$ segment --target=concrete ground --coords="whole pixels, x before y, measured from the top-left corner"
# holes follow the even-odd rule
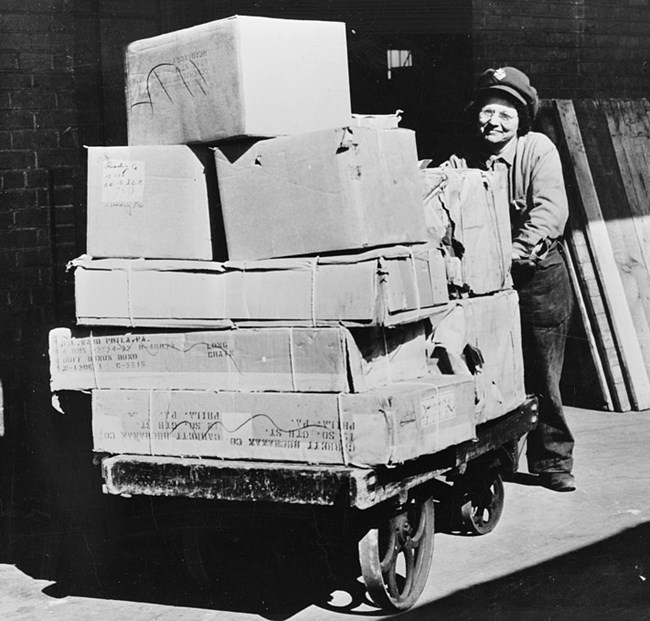
[[[605,413],[570,408],[567,413],[577,441],[575,471],[578,488],[574,493],[556,493],[524,482],[506,484],[505,510],[496,531],[480,538],[437,534],[432,568],[425,591],[417,605],[399,618],[408,621],[436,619],[483,620],[650,619],[650,413]],[[330,582],[324,577],[330,573],[317,549],[266,540],[251,543],[242,524],[241,539],[214,554],[226,558],[227,575],[215,587],[207,589],[193,582],[181,562],[178,539],[165,535],[153,514],[139,516],[141,530],[129,538],[117,538],[107,547],[120,548],[120,554],[107,554],[106,546],[95,547],[91,528],[85,526],[78,531],[34,536],[21,544],[40,549],[38,562],[0,563],[0,619],[7,620],[50,619],[54,621],[108,619],[112,621],[293,619],[304,621],[387,618],[364,600],[360,585],[353,581]],[[64,556],[67,562],[48,562],[46,558]]]

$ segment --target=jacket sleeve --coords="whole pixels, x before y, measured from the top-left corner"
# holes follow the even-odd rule
[[[536,244],[547,238],[556,239],[562,235],[568,219],[568,204],[559,154],[554,144],[543,134],[534,134],[530,152],[524,154],[522,164],[524,178],[529,177],[526,189],[525,206],[520,204],[519,221],[513,226],[513,257],[521,258],[528,257]]]

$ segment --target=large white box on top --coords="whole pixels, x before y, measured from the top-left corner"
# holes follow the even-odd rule
[[[214,231],[222,231],[221,217],[219,213],[214,164],[208,149],[173,145],[169,146],[120,146],[88,148],[87,218],[87,253],[94,257],[155,258],[209,260],[226,258],[222,236]],[[211,215],[218,220],[211,223]]]
[[[413,243],[426,241],[415,133],[406,129],[381,130],[358,126],[258,141],[249,145],[243,153],[241,143],[232,148],[225,145],[215,150],[216,164],[229,259],[234,260],[250,260],[340,251],[392,244]]]
[[[130,43],[126,53],[126,95],[129,144],[183,144],[214,141],[237,136],[274,136],[300,133],[348,125],[351,116],[345,24],[337,22],[277,19],[246,16],[234,16]]]

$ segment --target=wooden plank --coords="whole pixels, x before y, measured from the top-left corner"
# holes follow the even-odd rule
[[[607,383],[612,400],[613,408],[617,411],[629,411],[632,407],[629,399],[627,387],[619,360],[619,353],[613,338],[611,324],[601,296],[601,288],[593,270],[592,259],[581,229],[573,228],[568,237],[568,244],[576,271],[584,290],[584,298],[591,320],[591,325],[597,341],[598,354],[597,359],[601,361],[607,379]]]
[[[650,409],[650,382],[625,296],[625,292],[615,260],[606,225],[603,216],[586,155],[572,100],[553,100],[557,112],[581,198],[581,206],[585,219],[585,231],[592,257],[602,284],[602,291],[611,320],[612,328],[619,351],[624,372],[627,380],[632,407],[639,409]]]
[[[594,365],[598,382],[605,404],[607,410],[613,410],[614,406],[605,371],[603,361],[600,356],[596,339],[590,320],[589,314],[576,272],[575,266],[568,249],[568,245],[565,241],[565,255],[567,258],[567,264],[578,308],[587,340],[589,349]]]
[[[637,217],[633,216],[626,196],[626,192],[620,171],[614,141],[610,133],[610,125],[602,109],[602,104],[589,100],[574,103],[587,157],[616,262],[625,292],[628,305],[647,371],[650,373],[650,273],[645,263],[644,250],[640,238]],[[616,131],[627,131],[618,124]]]

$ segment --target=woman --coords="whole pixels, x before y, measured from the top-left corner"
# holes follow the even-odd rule
[[[539,396],[539,422],[537,428],[527,436],[527,457],[529,471],[538,475],[540,484],[555,491],[574,491],[575,485],[572,473],[574,440],[564,416],[559,386],[564,357],[564,348],[573,305],[573,295],[566,266],[559,242],[568,218],[568,207],[559,155],[554,145],[545,135],[531,131],[531,125],[540,105],[537,93],[524,73],[513,67],[486,70],[479,78],[475,98],[468,110],[475,120],[478,132],[475,141],[466,154],[452,157],[445,165],[460,168],[470,167],[488,170],[505,170],[508,176],[512,234],[512,275],[520,300],[526,390]]]

